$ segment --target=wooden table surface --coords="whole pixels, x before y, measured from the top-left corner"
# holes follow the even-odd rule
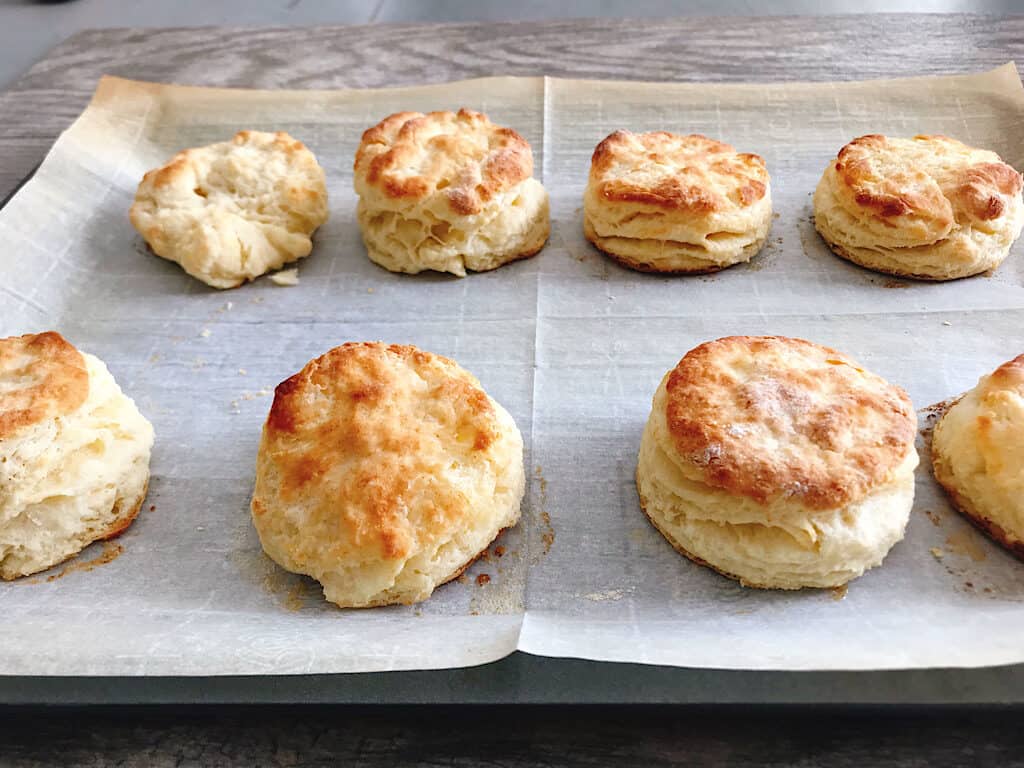
[[[876,15],[805,18],[693,18],[665,21],[594,21],[477,25],[431,25],[271,29],[101,30],[79,34],[59,46],[0,97],[0,198],[6,197],[41,161],[57,135],[82,111],[101,74],[200,85],[306,88],[361,87],[415,84],[490,75],[538,75],[685,81],[841,80],[985,70],[1024,56],[1024,17]],[[226,710],[6,711],[0,708],[0,765],[328,765],[667,765],[675,763],[749,765],[1024,765],[1024,738],[1016,724],[1020,712],[851,713],[719,711],[712,715],[677,708],[439,709]]]

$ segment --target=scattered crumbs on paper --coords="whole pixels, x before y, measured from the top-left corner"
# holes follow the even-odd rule
[[[497,545],[494,549],[493,553],[496,557],[500,558],[506,553],[506,548],[501,545]]]
[[[149,506],[149,511],[152,512],[156,510],[156,506],[157,505],[153,504]]]
[[[467,573],[463,572],[455,579],[461,584],[466,584],[468,580]]]
[[[919,431],[926,448],[930,451],[934,427],[950,408],[959,400],[958,396],[919,409],[918,413],[922,418],[923,425]]]
[[[416,617],[422,617],[423,613],[421,608],[416,608],[412,614]]]
[[[159,353],[154,353],[149,358],[148,362],[152,364],[156,363],[160,361],[161,357]]]
[[[199,336],[203,338],[207,338],[211,336],[212,334],[211,330],[208,328],[203,328],[200,333]]]
[[[543,468],[539,463],[535,468],[535,476],[538,482],[539,490],[539,497],[538,501],[540,541],[543,551],[531,558],[534,564],[539,561],[540,557],[546,556],[550,551],[555,539],[555,533],[547,507],[547,481],[543,475]]]
[[[490,583],[491,579],[490,575],[486,573],[481,573],[476,576],[475,581],[476,585],[481,587],[486,585]]]
[[[943,520],[942,515],[930,509],[925,509],[924,513],[935,527],[941,526]]]
[[[947,549],[955,554],[966,556],[975,562],[980,562],[986,560],[987,556],[985,551],[979,542],[979,535],[972,528],[965,528],[959,532],[948,537],[945,542]]]
[[[942,325],[947,327],[952,326],[952,323],[949,321],[942,321]]]
[[[196,526],[195,529],[196,531],[201,532],[205,531],[205,527],[203,526]]]
[[[269,276],[270,280],[275,284],[279,286],[294,286],[299,284],[298,268],[292,268],[279,271]]]
[[[232,413],[236,413],[234,414],[240,413],[239,405],[237,400],[232,400],[231,403]]]
[[[781,214],[779,212],[775,212],[771,215],[774,220],[778,220],[779,219]]]
[[[612,589],[584,594],[583,598],[590,601],[596,602],[617,601],[621,600],[624,596],[633,592],[635,588],[631,588],[625,589],[621,588],[617,589]]]
[[[103,543],[103,547],[101,553],[96,557],[90,560],[84,561],[75,561],[64,567],[61,571],[46,578],[46,582],[52,582],[62,578],[67,575],[74,572],[79,571],[89,572],[100,566],[104,565],[114,560],[122,554],[124,550],[123,546],[119,543],[107,541]]]
[[[373,294],[375,292],[374,289],[375,288],[369,287],[365,291],[369,294]]]
[[[230,311],[233,307],[233,302],[228,301],[218,309],[218,313],[222,313],[228,311]]]
[[[832,588],[829,590],[831,599],[835,601],[840,601],[846,598],[848,591],[848,584],[844,584]]]
[[[244,368],[239,368],[238,371],[239,375],[244,376],[248,375],[247,374],[247,370]]]
[[[937,547],[932,547],[930,550],[931,555],[938,560],[941,560],[945,553],[941,548]]]
[[[265,297],[260,296],[256,296],[252,298],[251,297],[250,302],[256,304],[262,303],[265,299]]]
[[[265,387],[254,392],[244,391],[241,396],[241,400],[249,401],[260,397],[264,397],[272,394],[272,390]],[[233,403],[237,403],[237,401],[233,401]]]

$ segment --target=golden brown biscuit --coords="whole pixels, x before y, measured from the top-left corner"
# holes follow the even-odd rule
[[[101,361],[80,352],[55,331],[40,334],[0,339],[0,578],[11,579],[44,570],[78,553],[92,542],[119,534],[132,522],[145,498],[153,434],[151,426],[119,388]]]
[[[436,587],[458,576],[503,530],[517,523],[525,484],[522,438],[511,416],[482,390],[477,380],[451,360],[412,347],[379,343],[349,343],[327,352],[277,387],[260,446],[251,512],[265,552],[282,567],[320,580],[326,599],[346,608],[424,601]]]
[[[354,187],[360,198],[357,215],[370,259],[391,271],[410,273],[433,270],[464,276],[467,270],[482,271],[537,254],[547,239],[550,229],[548,196],[540,182],[533,178],[533,157],[529,143],[512,129],[495,125],[484,114],[461,108],[460,112],[402,112],[390,116],[365,132],[355,158]]]
[[[680,136],[663,131],[637,134],[620,129],[603,140],[593,153],[588,183],[584,196],[584,235],[598,248],[630,268],[650,272],[701,273],[712,272],[753,257],[762,248],[770,228],[772,213],[769,178],[763,159],[756,155],[736,152],[730,145],[699,135]]]
[[[838,586],[878,564],[904,533],[913,499],[916,415],[906,394],[838,352],[797,338],[740,336],[705,343],[690,351],[664,378],[655,395],[650,416],[642,438],[637,473],[641,506],[658,529],[684,554],[750,586],[789,589]]]
[[[283,132],[240,131],[231,141],[181,151],[166,164],[145,174],[130,211],[130,220],[156,255],[177,262],[191,275],[216,288],[232,288],[311,253],[313,232],[328,219],[326,176],[312,153],[299,141]]]
[[[976,387],[961,397],[946,412],[935,427],[932,442],[932,462],[935,476],[959,510],[1000,544],[1024,559],[1024,414],[1024,355],[1020,355],[982,378]]]
[[[835,253],[855,263],[884,273],[930,280],[947,280],[969,276],[995,268],[1002,262],[1024,225],[1021,176],[993,152],[974,148],[944,136],[916,136],[909,140],[870,134],[854,140],[841,149],[837,157],[826,169],[814,195],[815,227]]]

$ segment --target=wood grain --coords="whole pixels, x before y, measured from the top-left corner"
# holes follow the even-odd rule
[[[22,767],[53,764],[147,768],[151,766],[425,766],[517,768],[540,766],[734,766],[827,766],[831,768],[862,768],[866,766],[1020,766],[1024,739],[1011,712],[972,714],[948,712],[926,716],[887,712],[884,717],[799,711],[770,715],[722,710],[697,712],[673,707],[595,708],[472,708],[292,709],[118,711],[23,713],[0,726],[0,742],[4,745],[0,764]]]
[[[1024,56],[1024,17],[895,14],[823,17],[721,18],[696,17],[656,21],[602,20],[529,23],[233,29],[99,30],[79,33],[56,48],[0,97],[0,200],[42,160],[55,138],[82,111],[101,74],[186,84],[281,88],[385,87],[493,75],[549,75],[561,77],[709,81],[837,80],[980,71]]]

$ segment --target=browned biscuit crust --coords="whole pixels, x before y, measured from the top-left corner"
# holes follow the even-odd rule
[[[913,450],[917,416],[905,391],[868,372],[841,353],[797,338],[739,336],[710,341],[688,352],[666,379],[666,420],[676,459],[709,486],[764,503],[791,496],[810,509],[833,509],[848,504],[888,481]]]
[[[0,391],[0,439],[11,437],[22,428],[73,412],[85,402],[89,391],[89,379],[84,359],[77,349],[56,332],[49,332],[0,339],[0,377],[15,386]]]
[[[367,186],[387,198],[422,200],[439,193],[443,195],[453,213],[468,216],[480,213],[489,201],[532,176],[533,168],[532,151],[528,142],[513,129],[494,125],[485,114],[463,108],[457,113],[442,111],[428,113],[402,112],[391,115],[365,132],[356,154],[354,170]]]
[[[1004,214],[1005,206],[1002,196],[1020,194],[1023,179],[1012,167],[1000,162],[971,163],[958,157],[968,153],[970,148],[946,136],[917,135],[911,140],[926,149],[929,159],[918,165],[908,156],[906,147],[883,135],[874,134],[856,138],[841,149],[835,162],[836,173],[856,206],[882,220],[913,219],[931,242],[947,234],[957,220],[967,218],[981,221],[992,220]]]
[[[731,145],[697,134],[682,136],[663,131],[636,134],[625,130],[617,130],[598,144],[592,156],[590,182],[599,199],[608,202],[638,203],[703,215],[745,207],[764,197],[767,189],[767,173],[763,159],[751,153],[737,153]],[[640,169],[653,165],[661,167],[658,173],[650,173]]]

